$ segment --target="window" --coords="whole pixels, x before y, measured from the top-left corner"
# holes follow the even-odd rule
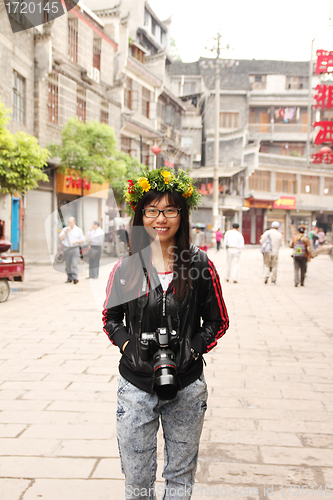
[[[184,84],[184,95],[187,95],[195,93],[195,82],[189,82]]]
[[[319,176],[303,175],[301,177],[301,193],[306,194],[313,194],[318,195],[319,193]]]
[[[297,194],[297,185],[296,174],[284,173],[276,173],[276,191],[279,192],[287,193],[292,194]]]
[[[175,111],[172,105],[166,105],[165,122],[168,125],[174,126],[174,117]]]
[[[83,89],[78,89],[77,92],[77,115],[80,121],[84,122],[85,124],[86,120],[86,91]]]
[[[68,22],[68,53],[70,62],[75,63],[79,62],[78,61],[78,19],[69,19]]]
[[[147,166],[149,166],[150,154],[150,148],[148,144],[144,143],[142,145],[142,163]]]
[[[101,105],[100,120],[101,123],[109,124],[109,117],[108,106],[108,102],[106,101],[102,101]]]
[[[101,38],[95,38],[93,44],[93,67],[99,70],[100,72],[101,66],[101,42],[102,42]]]
[[[151,97],[151,93],[147,88],[143,87],[142,88],[142,115],[147,116],[145,117],[149,118],[149,109]]]
[[[263,191],[270,192],[270,181],[271,175],[269,171],[254,171],[249,180],[249,188],[252,190],[259,191]]]
[[[132,109],[132,79],[128,77],[127,76],[125,87],[124,104],[127,108]]]
[[[224,112],[220,112],[220,128],[224,128],[235,129],[239,127],[239,113]]]
[[[133,58],[134,58],[140,62],[140,63],[145,64],[145,53],[139,48],[134,45],[133,44],[131,48],[132,50],[132,54]]]
[[[324,188],[324,194],[326,194],[332,196],[333,196],[333,177],[325,177],[324,183],[325,187]]]
[[[286,89],[308,89],[308,77],[292,76],[287,76],[286,79]]]
[[[25,79],[15,71],[13,73],[13,119],[19,123],[24,124],[25,122]]]
[[[121,151],[123,151],[125,153],[130,155],[131,153],[131,138],[127,137],[123,135],[121,135]]]
[[[266,88],[266,75],[250,75],[249,77],[251,85],[253,90],[261,90]]]
[[[50,73],[48,80],[48,122],[57,125],[59,120],[59,95],[58,78],[58,74],[54,73]]]
[[[261,143],[260,148],[259,152],[262,153],[268,154],[269,152],[269,145],[265,144],[262,144]]]

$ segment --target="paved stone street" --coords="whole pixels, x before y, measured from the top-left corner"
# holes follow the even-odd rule
[[[226,283],[224,279],[225,255],[210,249],[209,254],[218,268],[231,321],[229,330],[216,349],[206,356],[207,365],[205,371],[210,393],[201,444],[196,488],[192,499],[223,498],[279,499],[285,497],[333,498],[333,314],[333,261],[325,254],[310,262],[304,289],[293,286],[293,265],[289,249],[281,250],[277,286],[263,284],[262,257],[258,248],[246,248],[242,256],[239,284]],[[29,266],[25,283],[11,283],[12,292],[8,301],[0,305],[1,316],[0,335],[0,500],[124,500],[124,481],[121,473],[115,434],[115,404],[119,351],[110,344],[101,327],[101,315],[96,303],[104,294],[103,277],[92,283],[82,274],[78,285],[64,284],[65,276],[54,271],[51,266]],[[158,500],[161,496],[162,439],[159,443]],[[295,485],[292,489],[281,490],[281,485]],[[92,284],[102,291],[92,291]]]

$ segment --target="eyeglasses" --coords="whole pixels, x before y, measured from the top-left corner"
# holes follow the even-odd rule
[[[180,213],[181,212],[181,208],[169,208],[162,210],[157,209],[153,208],[148,208],[146,209],[142,209],[142,213],[148,218],[156,218],[162,213],[164,217],[169,218],[173,218],[177,217]]]

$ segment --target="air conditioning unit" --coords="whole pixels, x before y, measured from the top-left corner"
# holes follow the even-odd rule
[[[93,68],[93,80],[98,83],[100,83],[100,70],[96,68]]]

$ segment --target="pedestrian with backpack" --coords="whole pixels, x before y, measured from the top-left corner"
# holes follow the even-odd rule
[[[283,235],[278,231],[279,225],[279,221],[273,221],[270,229],[264,232],[260,239],[260,243],[262,246],[261,250],[264,256],[265,278],[264,283],[267,284],[271,274],[271,284],[275,286],[277,278],[277,274],[278,256],[279,250],[283,242]]]
[[[295,287],[298,287],[299,285],[304,286],[304,282],[307,268],[307,263],[311,258],[311,246],[309,238],[305,236],[305,227],[301,225],[298,229],[298,233],[291,239],[290,247],[293,248],[294,271],[294,275]]]
[[[199,443],[207,402],[207,387],[203,372],[203,355],[211,350],[227,330],[229,322],[218,274],[214,265],[205,252],[190,244],[189,225],[189,211],[199,203],[201,197],[192,184],[192,180],[184,171],[162,168],[150,171],[143,169],[138,176],[130,181],[124,198],[134,212],[129,231],[129,252],[115,264],[109,278],[103,315],[104,330],[111,342],[119,348],[122,355],[120,360],[117,399],[117,437],[122,470],[125,475],[125,496],[127,500],[142,498],[149,500],[156,499],[155,485],[157,462],[157,433],[160,423],[163,429],[165,457],[163,473],[165,480],[163,500],[190,500],[197,464]]]

